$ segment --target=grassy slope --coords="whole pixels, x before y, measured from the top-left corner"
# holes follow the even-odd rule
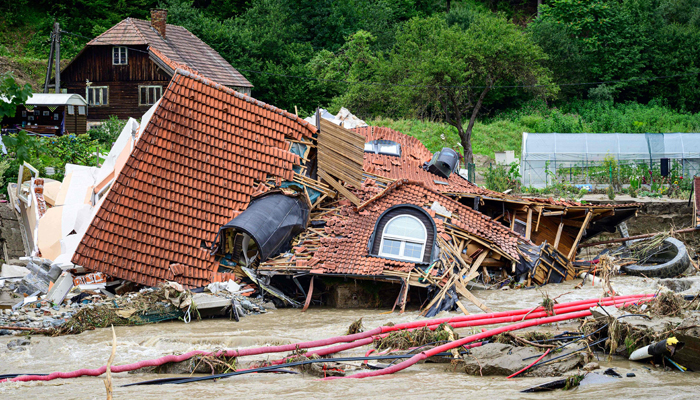
[[[517,156],[521,153],[522,132],[598,133],[651,133],[700,132],[700,113],[693,114],[675,110],[653,103],[646,105],[634,103],[620,104],[603,104],[590,101],[577,101],[567,105],[568,110],[544,107],[516,109],[475,124],[472,137],[472,144],[474,153],[494,158],[494,151],[515,150]],[[443,123],[407,119],[399,120],[379,118],[367,122],[372,125],[385,126],[418,138],[434,153],[444,147],[458,148],[459,139],[455,128]]]
[[[485,124],[477,122],[473,130],[472,143],[474,153],[494,158],[494,151],[516,150],[516,155],[520,155],[522,132],[527,131],[527,127],[521,123],[505,120],[500,120]],[[417,138],[432,152],[440,151],[444,147],[461,148],[456,128],[444,123],[405,119],[397,120],[378,118],[367,122],[371,125],[387,127]]]
[[[23,19],[25,23],[17,25],[7,24],[0,15],[0,74],[11,71],[19,84],[29,83],[34,91],[40,91],[43,86],[46,70],[47,56],[43,56],[42,51],[48,53],[50,38],[43,33],[39,33],[41,25],[46,23],[46,19],[50,16],[28,9]],[[62,64],[67,61],[62,59]]]

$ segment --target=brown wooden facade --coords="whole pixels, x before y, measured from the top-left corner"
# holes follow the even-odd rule
[[[87,107],[71,106],[42,106],[28,107],[24,105],[18,106],[14,118],[7,117],[2,120],[1,125],[4,133],[12,133],[21,129],[31,133],[45,135],[84,134],[87,130],[87,123],[86,119]]]
[[[89,81],[92,88],[99,87],[108,87],[107,105],[96,105],[90,104],[87,119],[91,121],[105,120],[112,115],[116,115],[119,119],[140,118],[152,105],[139,105],[139,87],[144,86],[161,86],[163,93],[170,80],[170,76],[149,58],[148,47],[144,45],[140,46],[136,45],[128,46],[128,60],[126,65],[113,65],[113,47],[120,47],[109,45],[87,46],[61,73],[62,86],[70,93],[76,93],[88,99],[85,82]]]

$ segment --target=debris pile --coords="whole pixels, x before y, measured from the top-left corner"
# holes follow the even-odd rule
[[[146,288],[121,294],[115,294],[103,288],[95,290],[81,289],[80,285],[76,285],[58,301],[52,301],[50,294],[32,287],[28,288],[27,277],[36,274],[28,281],[43,283],[41,269],[37,268],[35,272],[29,274],[19,282],[7,281],[1,292],[15,294],[16,303],[12,307],[0,311],[0,334],[8,334],[20,330],[53,335],[78,334],[86,330],[123,325],[139,325],[174,320],[188,321],[209,317],[226,317],[237,320],[247,315],[265,313],[268,308],[275,308],[271,302],[264,303],[262,298],[245,297],[254,290],[248,289],[242,294],[241,286],[232,281],[215,283],[198,293],[193,293],[174,282],[167,282],[151,288]],[[23,297],[14,293],[25,293],[33,291],[32,296]],[[27,267],[37,265],[30,261]],[[60,283],[52,283],[55,288]]]

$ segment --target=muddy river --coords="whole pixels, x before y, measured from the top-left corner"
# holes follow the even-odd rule
[[[420,364],[393,375],[375,378],[322,381],[308,375],[266,374],[250,374],[221,380],[179,385],[119,387],[127,383],[163,377],[163,375],[122,373],[114,375],[114,399],[162,399],[167,398],[222,399],[240,398],[251,399],[279,397],[304,399],[331,398],[412,398],[547,399],[576,398],[596,399],[625,398],[687,399],[700,397],[700,382],[696,373],[664,372],[620,359],[609,362],[600,354],[601,367],[614,366],[621,373],[634,372],[637,377],[617,379],[610,383],[582,386],[571,391],[527,394],[518,392],[530,386],[549,381],[553,378],[526,378],[507,380],[503,377],[476,377],[449,371],[448,364]],[[115,364],[124,364],[197,349],[206,350],[249,347],[319,339],[343,334],[351,323],[362,316],[365,328],[373,328],[390,321],[396,323],[419,319],[417,311],[387,314],[387,310],[341,310],[312,308],[305,313],[291,309],[274,310],[264,315],[246,317],[239,322],[224,320],[208,320],[187,324],[175,322],[133,327],[116,327],[118,342]],[[26,351],[16,353],[7,351],[6,343],[16,337],[0,337],[0,373],[45,373],[97,367],[105,364],[111,350],[111,330],[101,329],[76,335],[53,338],[34,336]],[[76,379],[41,382],[0,384],[0,399],[105,399],[105,390],[102,377],[84,377]],[[542,300],[542,295],[536,290],[475,291],[476,296],[496,311],[533,307]],[[573,289],[579,280],[557,285],[549,285],[545,289],[548,294],[562,302],[593,298],[601,294],[602,290],[589,284],[582,289]],[[616,277],[612,285],[620,294],[653,293],[657,288],[656,281],[633,277]],[[363,355],[367,348],[346,352],[352,355]],[[239,360],[243,365],[257,358],[249,357]],[[471,332],[468,328],[458,331],[463,336]],[[468,306],[469,311],[478,312],[474,306]],[[691,288],[688,292],[697,293],[699,288]],[[552,329],[566,329],[561,325]]]

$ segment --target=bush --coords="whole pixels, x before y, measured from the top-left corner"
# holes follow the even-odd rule
[[[616,196],[614,187],[611,185],[609,185],[607,191],[607,195],[610,200],[614,200]]]
[[[516,191],[520,188],[520,179],[519,164],[513,162],[510,166],[506,165],[491,165],[485,174],[485,183],[487,188],[499,192],[503,192],[509,189]]]
[[[105,149],[110,150],[117,138],[128,121],[120,120],[116,116],[112,115],[105,122],[98,126],[93,128],[88,131],[89,137],[95,140]]]

